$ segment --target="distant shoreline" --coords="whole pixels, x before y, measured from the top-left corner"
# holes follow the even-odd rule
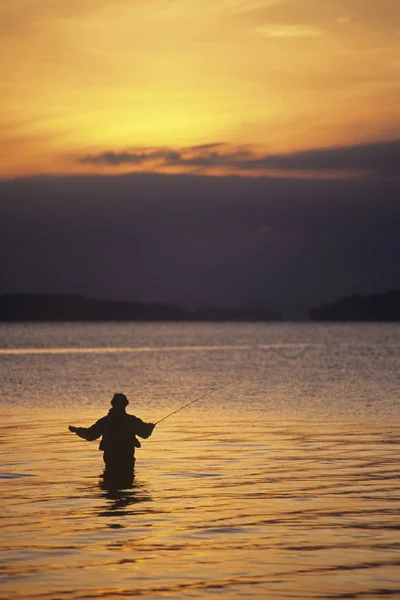
[[[200,322],[253,321],[266,322],[283,320],[281,315],[265,307],[207,307],[189,311],[174,305],[153,303],[127,302],[93,299],[81,295],[67,294],[7,294],[0,297],[0,322]]]
[[[212,306],[188,310],[171,304],[104,300],[96,299],[76,294],[37,294],[23,293],[0,295],[0,322],[34,323],[79,322],[233,322],[357,322],[400,322],[400,290],[391,290],[384,293],[364,296],[358,295],[347,296],[334,302],[309,309],[308,318],[286,318],[276,311],[264,306],[243,307],[237,306]]]
[[[339,322],[400,322],[400,290],[391,290],[384,293],[367,295],[353,295],[344,297],[339,300],[310,310],[310,321]]]

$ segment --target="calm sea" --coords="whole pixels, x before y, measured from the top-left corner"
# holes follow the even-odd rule
[[[1,598],[47,600],[155,598],[231,598],[284,599],[345,598],[372,599],[400,597],[400,432],[400,325],[390,324],[227,324],[18,324],[0,326],[1,441]],[[233,380],[237,380],[161,422],[137,452],[136,476],[133,488],[110,493],[101,486],[102,458],[97,442],[85,442],[67,431],[68,424],[88,426],[107,412],[113,392],[122,391],[130,398],[129,412],[153,422],[202,395]]]

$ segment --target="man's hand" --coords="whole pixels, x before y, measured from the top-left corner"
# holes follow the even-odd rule
[[[69,431],[70,431],[74,433],[76,433],[78,428],[74,426],[69,425],[71,426],[68,427]]]

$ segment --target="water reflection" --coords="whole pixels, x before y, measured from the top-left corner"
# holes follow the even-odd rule
[[[133,514],[133,507],[139,503],[148,502],[152,501],[151,496],[147,493],[143,484],[136,482],[133,474],[130,481],[123,481],[117,478],[113,480],[108,476],[106,479],[103,474],[103,478],[99,480],[100,497],[108,501],[106,509],[98,511],[98,516],[107,517],[116,515],[120,516]]]
[[[369,599],[399,597],[399,454],[396,448],[400,440],[397,423],[264,421],[264,415],[248,416],[248,406],[240,413],[223,415],[210,411],[204,421],[180,418],[159,431],[140,458],[135,478],[99,477],[98,459],[89,448],[72,451],[68,434],[60,438],[60,431],[66,431],[67,414],[60,420],[29,420],[30,428],[21,427],[21,419],[6,422],[3,445],[3,472],[14,476],[2,479],[4,503],[0,549],[5,558],[3,568],[8,598],[23,600],[108,598],[176,598],[185,595],[197,600],[210,596],[280,600],[286,599],[357,598]],[[164,461],[168,447],[168,465]]]

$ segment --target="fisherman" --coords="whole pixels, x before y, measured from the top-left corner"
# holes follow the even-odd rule
[[[99,449],[103,451],[103,457],[105,465],[104,480],[117,479],[132,480],[133,476],[135,460],[135,448],[140,448],[141,444],[136,436],[146,439],[152,434],[155,425],[151,423],[146,423],[137,417],[126,412],[126,406],[130,403],[123,393],[115,393],[111,401],[112,407],[107,414],[89,428],[69,426],[69,430],[87,441],[95,440],[102,436]]]

